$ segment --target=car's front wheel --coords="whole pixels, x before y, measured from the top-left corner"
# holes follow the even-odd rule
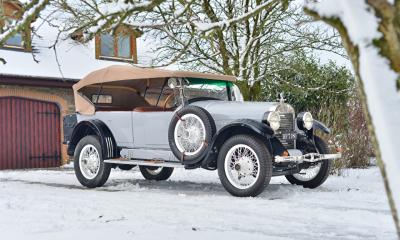
[[[111,168],[108,164],[104,163],[102,156],[101,146],[97,136],[86,136],[79,141],[75,150],[74,157],[74,166],[75,174],[79,182],[84,186],[91,188],[100,187],[105,184],[110,174]]]
[[[301,185],[305,188],[314,188],[318,187],[324,183],[328,177],[330,172],[331,162],[330,160],[323,160],[323,161],[316,163],[310,165],[303,169],[298,173],[291,175],[285,175],[286,179],[292,184]],[[314,136],[314,139],[317,152],[323,154],[328,154],[330,153],[328,145],[318,136]]]
[[[139,166],[139,168],[144,178],[148,180],[152,180],[161,181],[166,180],[172,175],[174,168],[167,167],[163,167],[143,166]]]
[[[237,135],[239,136],[234,136],[227,140],[221,148],[218,157],[218,172],[220,180],[225,189],[231,194],[235,196],[242,197],[256,196],[260,194],[269,183],[272,175],[272,158],[266,146],[263,142],[251,135]]]

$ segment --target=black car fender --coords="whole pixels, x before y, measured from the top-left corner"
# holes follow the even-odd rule
[[[314,120],[313,123],[313,128],[314,132],[316,130],[320,130],[325,133],[328,134],[332,133],[331,132],[330,128],[329,128],[321,122],[317,120]]]
[[[265,141],[267,141],[274,137],[274,132],[272,128],[265,124],[261,122],[249,119],[241,119],[233,122],[225,126],[216,133],[213,137],[211,143],[210,142],[207,150],[202,158],[202,167],[208,169],[212,169],[215,167],[210,167],[212,163],[216,161],[217,155],[218,150],[227,139],[235,135],[246,134],[253,135]]]
[[[95,135],[99,137],[100,145],[101,143],[103,159],[115,158],[119,156],[117,145],[114,137],[112,133],[105,123],[100,120],[96,119],[91,119],[93,120],[82,121],[77,124],[72,132],[70,140],[68,144],[68,149],[67,151],[68,155],[73,156],[77,145],[80,140],[84,137],[90,135]]]

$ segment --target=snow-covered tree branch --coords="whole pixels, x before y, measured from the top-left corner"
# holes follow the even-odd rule
[[[290,54],[299,49],[310,53],[316,50],[333,52],[344,56],[341,44],[335,31],[320,27],[316,24],[309,24],[310,20],[294,5],[288,7],[284,1],[268,1],[268,4],[262,3],[263,7],[261,11],[257,1],[237,1],[233,2],[228,1],[205,1],[201,4],[192,4],[187,16],[186,24],[182,24],[167,28],[161,28],[156,31],[147,31],[157,43],[154,49],[158,54],[156,65],[167,62],[174,56],[175,61],[187,69],[214,72],[235,75],[241,80],[241,87],[248,100],[251,96],[254,101],[262,81],[272,76],[271,74]],[[239,22],[234,22],[238,19],[244,19]]]
[[[337,29],[340,33],[347,51],[352,61],[359,84],[359,91],[364,104],[365,113],[369,122],[369,130],[373,137],[377,157],[381,170],[397,230],[400,238],[399,212],[400,208],[400,190],[399,186],[400,180],[400,158],[398,152],[398,145],[400,133],[400,96],[399,92],[400,56],[400,1],[386,0],[326,0],[321,2],[307,1],[305,10],[316,19],[322,20]]]
[[[14,19],[10,18],[4,15],[3,10],[0,13],[1,30],[0,37],[0,46],[3,46],[6,41],[16,33],[24,30],[25,29],[30,29],[30,24],[38,17],[40,12],[49,4],[51,0],[33,0],[23,6],[20,12],[13,14],[17,15],[19,14],[23,15],[19,18]],[[0,58],[3,63],[7,63],[5,59]],[[0,7],[3,8],[3,6]]]
[[[6,41],[14,34],[19,31],[23,30],[23,28],[29,27],[29,24],[37,18],[39,13],[49,4],[50,0],[34,0],[24,6],[22,10],[23,14],[21,18],[12,22],[11,24],[4,24],[4,26],[2,26],[2,30],[0,36],[0,45],[1,47],[4,43]],[[5,20],[5,16],[3,15],[1,20],[3,21]]]

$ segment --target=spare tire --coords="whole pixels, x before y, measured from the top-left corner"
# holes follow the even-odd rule
[[[175,156],[177,158],[183,162],[195,161],[203,155],[216,131],[215,123],[210,114],[203,108],[195,106],[187,106],[176,112],[169,125],[168,138],[171,150]]]

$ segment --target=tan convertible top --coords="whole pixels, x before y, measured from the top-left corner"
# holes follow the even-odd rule
[[[175,71],[159,69],[143,68],[133,66],[123,65],[115,65],[97,70],[89,74],[73,86],[74,92],[88,85],[109,82],[125,80],[154,79],[152,78],[166,78],[177,77],[196,78],[214,80],[218,80],[231,81],[233,82],[237,79],[233,76],[227,75],[222,75],[206,73],[191,72],[185,71]]]
[[[170,78],[174,77],[179,78],[196,78],[210,80],[220,80],[233,82],[237,79],[233,76],[204,73],[181,71],[175,71],[159,69],[143,68],[126,65],[115,65],[100,69],[90,73],[77,83],[73,85],[76,111],[82,114],[91,115],[95,113],[95,106],[86,98],[77,92],[86,86],[104,83],[128,80],[132,81],[136,80],[151,79]]]

